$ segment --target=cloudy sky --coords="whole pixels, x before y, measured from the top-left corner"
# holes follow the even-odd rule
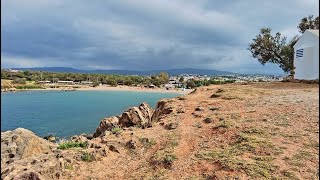
[[[80,0],[76,1],[70,0],[1,0],[1,68],[18,67],[45,67],[56,66],[71,67],[81,69],[127,69],[132,70],[151,69],[198,68],[224,70],[242,73],[269,73],[278,74],[282,72],[277,66],[271,65],[262,66],[250,56],[250,52],[247,49],[248,45],[257,34],[262,27],[270,27],[274,32],[278,31],[290,38],[299,33],[296,27],[302,17],[313,14],[318,16],[319,10],[319,0],[239,0],[235,1],[209,0],[115,0]]]

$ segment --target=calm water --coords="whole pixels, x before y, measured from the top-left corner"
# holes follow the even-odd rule
[[[28,129],[40,136],[43,136],[51,134],[61,137],[69,137],[73,135],[84,133],[93,133],[101,120],[105,117],[120,114],[128,108],[132,106],[136,106],[143,102],[147,102],[153,108],[155,107],[156,103],[159,99],[176,97],[179,94],[146,92],[126,92],[104,91],[74,91],[70,92],[56,91],[24,91],[26,92],[1,93],[1,131],[11,130],[20,127]]]

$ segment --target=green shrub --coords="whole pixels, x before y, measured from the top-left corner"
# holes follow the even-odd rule
[[[15,89],[44,89],[44,87],[39,85],[20,85],[15,87],[17,88]]]
[[[232,126],[233,126],[233,122],[232,122],[229,120],[224,120],[220,121],[220,123],[216,126],[219,128],[228,128]]]
[[[142,144],[144,147],[149,148],[156,144],[156,141],[154,139],[150,138],[139,138],[139,140]]]
[[[95,87],[99,86],[100,83],[98,82],[94,82],[93,85],[93,87]]]
[[[66,143],[59,144],[58,149],[59,149],[63,150],[72,148],[76,147],[85,148],[87,147],[87,143],[85,142],[64,142]]]
[[[69,164],[67,165],[65,165],[65,169],[72,170],[73,170],[73,166]]]
[[[84,152],[82,155],[81,159],[86,162],[91,162],[92,161],[92,157],[88,152]]]
[[[12,82],[12,83],[17,84],[26,84],[26,80],[28,79],[24,78],[15,78]]]
[[[119,126],[115,126],[117,127],[113,127],[111,130],[112,133],[118,135],[116,134],[120,134],[122,132],[122,128]]]
[[[173,154],[165,154],[163,161],[163,162],[166,168],[167,167],[171,167],[173,163],[173,161],[177,159],[177,157]]]

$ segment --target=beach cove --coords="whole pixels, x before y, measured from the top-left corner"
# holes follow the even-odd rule
[[[143,102],[147,102],[153,109],[157,101],[163,98],[171,98],[181,95],[172,91],[148,90],[135,90],[124,87],[109,87],[99,88],[95,88],[79,88],[75,91],[69,92],[48,89],[40,90],[35,90],[15,92],[7,92],[1,94],[1,125],[2,123],[1,131],[11,130],[20,127],[26,128],[31,130],[39,136],[46,136],[52,134],[59,137],[69,137],[76,134],[89,133],[94,132],[102,118],[120,114],[131,106],[136,106]]]

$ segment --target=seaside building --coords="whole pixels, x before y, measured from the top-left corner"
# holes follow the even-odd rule
[[[164,86],[167,90],[172,89],[176,88],[175,87],[175,85],[170,83],[169,84],[165,84]]]
[[[319,30],[306,30],[296,43],[294,46],[294,62],[295,72],[294,79],[298,79],[311,80],[319,79]]]
[[[72,81],[59,81],[56,83],[61,84],[74,84],[74,82]]]
[[[38,83],[43,84],[50,84],[52,82],[47,80],[45,81],[38,81]]]
[[[94,83],[90,81],[81,81],[80,85],[81,84],[84,84],[89,85]]]

